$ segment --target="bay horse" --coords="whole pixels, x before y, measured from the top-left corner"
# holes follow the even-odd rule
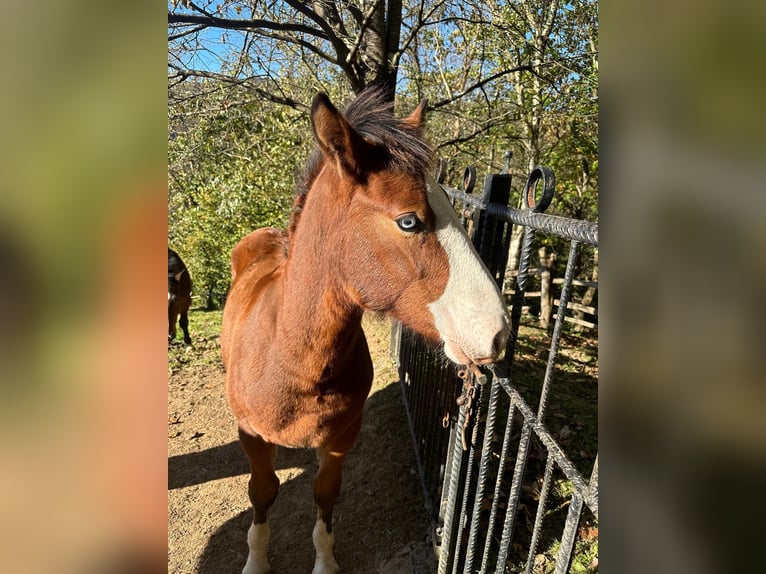
[[[192,284],[188,270],[178,254],[168,247],[168,343],[174,342],[177,333],[176,326],[177,320],[183,332],[183,340],[186,345],[191,345],[191,340],[188,329],[188,311],[191,301]]]
[[[332,510],[340,491],[342,465],[360,430],[363,408],[373,380],[373,367],[361,322],[364,310],[392,315],[429,340],[443,343],[444,354],[455,363],[480,365],[495,361],[504,348],[509,332],[509,317],[499,290],[473,248],[444,192],[428,173],[432,152],[422,138],[426,100],[404,119],[396,119],[380,88],[362,90],[342,113],[320,92],[312,101],[310,116],[316,147],[308,163],[287,231],[264,227],[249,234],[234,247],[231,257],[232,284],[224,310],[221,345],[226,374],[226,396],[238,423],[239,439],[250,463],[249,497],[253,507],[253,519],[247,535],[249,554],[242,574],[262,574],[269,571],[267,511],[277,496],[279,485],[273,463],[277,446],[316,449],[319,467],[312,484],[316,515],[312,538],[316,553],[313,574],[330,574],[340,571],[333,552]]]

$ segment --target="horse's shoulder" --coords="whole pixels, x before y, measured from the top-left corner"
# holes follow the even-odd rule
[[[262,228],[248,234],[239,241],[232,251],[231,259],[232,281],[239,274],[257,263],[272,263],[278,266],[286,257],[287,238],[284,231],[273,228]]]

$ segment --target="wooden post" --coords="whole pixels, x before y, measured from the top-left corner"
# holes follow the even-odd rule
[[[538,251],[540,265],[539,263],[541,282],[541,297],[539,322],[541,327],[547,329],[550,323],[550,319],[552,315],[553,298],[552,287],[552,272],[556,257],[556,253],[547,254],[546,247],[542,246]]]
[[[589,286],[586,290],[580,302],[584,306],[591,306],[596,292],[596,287]],[[594,266],[591,278],[592,282],[597,284],[598,280],[598,250],[596,247],[593,257],[593,262]],[[578,310],[576,316],[579,320],[584,320],[584,313],[582,310]],[[577,324],[575,328],[575,331],[579,332],[583,330],[583,325]]]

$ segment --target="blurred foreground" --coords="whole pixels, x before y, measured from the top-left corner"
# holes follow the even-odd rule
[[[7,5],[0,23],[0,58],[4,75],[0,111],[0,572],[152,572],[166,569],[167,504],[165,290],[161,274],[166,240],[166,18],[161,4],[147,12],[131,5],[79,2]],[[755,555],[760,542],[766,438],[763,362],[766,272],[763,76],[755,72],[766,5],[703,2],[690,5],[625,3],[602,10],[602,203],[600,207],[600,383],[601,483],[600,560],[611,572],[695,573],[760,571]]]
[[[166,508],[166,452],[163,439],[166,389],[164,264],[163,245],[166,241],[164,13],[160,4],[153,12],[79,1],[62,3],[5,3],[0,21],[0,59],[4,73],[0,111],[0,445],[0,572],[151,572],[165,570]]]

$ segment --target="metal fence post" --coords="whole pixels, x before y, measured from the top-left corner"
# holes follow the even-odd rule
[[[498,219],[490,214],[484,209],[477,209],[474,216],[474,222],[475,232],[473,238],[475,248],[495,279],[499,286],[502,286],[507,260],[508,244],[510,240],[510,223]],[[486,206],[490,203],[500,206],[507,207],[509,202],[512,176],[508,174],[493,174],[485,177],[482,199],[482,204]]]

